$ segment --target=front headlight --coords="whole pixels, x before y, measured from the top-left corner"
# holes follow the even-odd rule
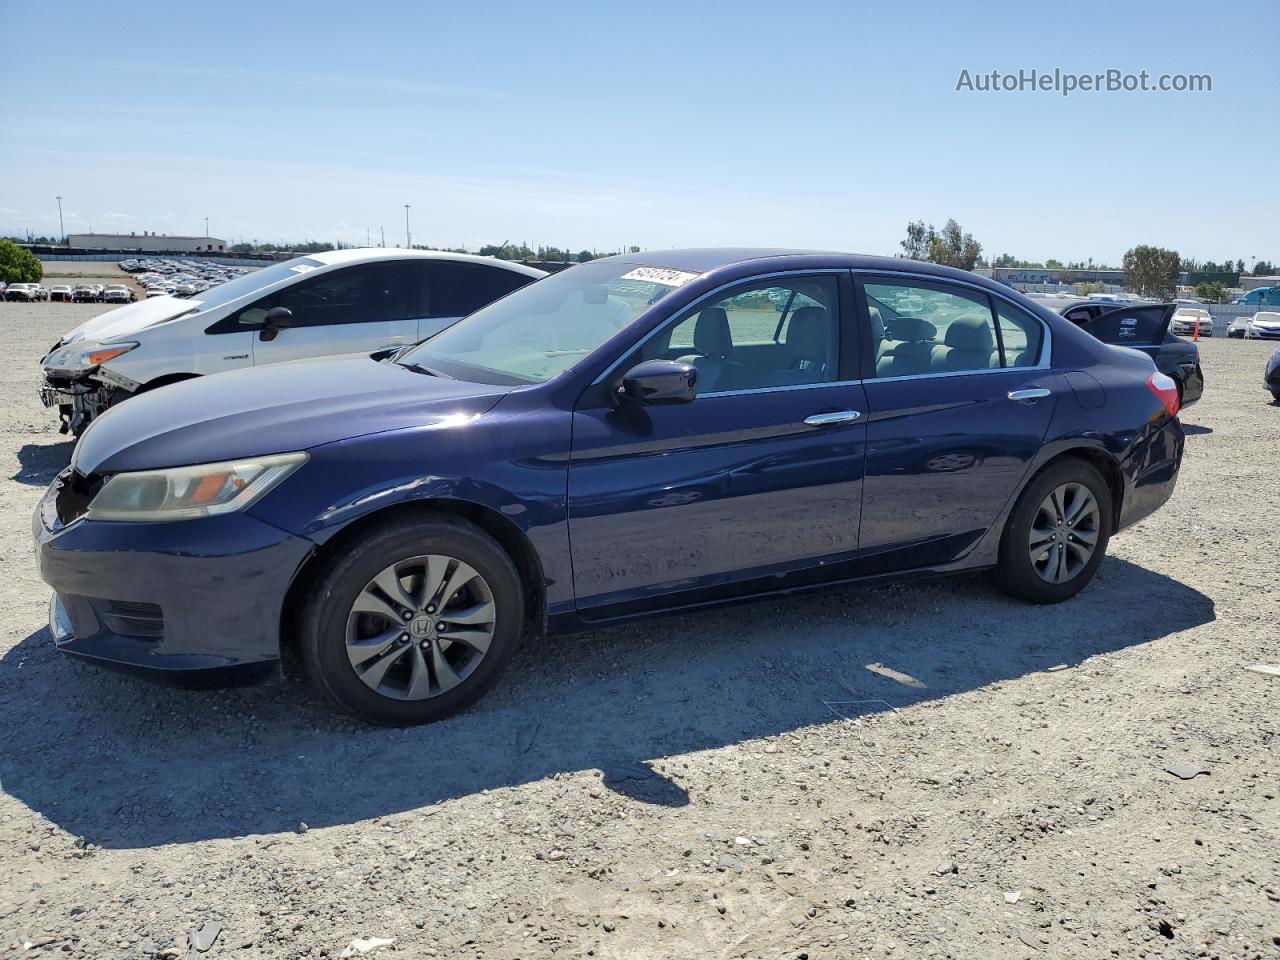
[[[238,460],[158,470],[120,473],[111,477],[89,504],[87,518],[93,520],[144,522],[190,519],[243,510],[276,486],[307,460],[307,454],[298,452]]]
[[[85,370],[99,366],[138,347],[137,342],[73,344],[53,351],[45,361],[47,366],[60,370]]]

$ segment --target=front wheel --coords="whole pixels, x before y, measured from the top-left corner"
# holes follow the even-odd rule
[[[523,588],[512,561],[493,539],[471,524],[448,516],[393,521],[370,529],[360,541],[347,545],[320,568],[306,601],[302,619],[301,654],[312,682],[342,708],[369,722],[387,725],[411,725],[439,720],[470,706],[490,688],[514,653],[523,625]]]
[[[1009,517],[1002,535],[996,581],[1008,594],[1037,604],[1058,603],[1070,598],[1090,582],[1104,556],[1113,522],[1111,493],[1098,471],[1086,462],[1072,458],[1053,465],[1036,477],[1021,495]]]
[[[1280,403],[1280,389],[1273,389],[1270,391],[1276,403]]]

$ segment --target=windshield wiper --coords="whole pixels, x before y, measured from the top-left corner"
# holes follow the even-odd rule
[[[415,362],[411,363],[401,363],[397,362],[397,365],[428,375],[445,379],[455,380],[455,378],[442,371],[437,370]]]

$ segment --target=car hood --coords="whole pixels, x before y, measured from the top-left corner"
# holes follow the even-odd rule
[[[1273,329],[1280,328],[1280,320],[1274,320],[1268,319],[1258,320],[1256,319],[1251,322],[1255,326],[1267,329]]]
[[[178,383],[134,397],[95,420],[79,440],[71,464],[83,474],[150,469],[302,450],[363,435],[478,416],[488,411],[513,388],[445,379],[361,356],[310,360],[239,370]]]
[[[201,302],[194,300],[181,300],[170,297],[150,297],[144,300],[101,314],[74,329],[62,338],[61,345],[83,341],[102,341],[130,335],[143,329],[200,309]]]

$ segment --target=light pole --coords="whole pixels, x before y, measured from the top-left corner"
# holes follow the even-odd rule
[[[209,236],[209,229],[208,225],[209,219],[208,217],[204,217],[205,227],[205,237],[208,238]]]
[[[65,244],[66,240],[65,230],[63,224],[63,218],[61,204],[62,197],[59,194],[56,198],[58,204],[60,227],[60,232],[63,244]]]
[[[411,238],[409,222],[409,213],[410,205],[405,203],[404,207],[406,212],[406,249],[411,249]]]

